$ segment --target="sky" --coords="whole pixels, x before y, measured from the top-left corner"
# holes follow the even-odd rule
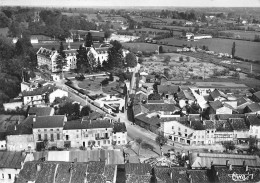
[[[51,6],[74,7],[78,7],[105,6],[109,6],[113,7],[118,6],[161,6],[184,7],[188,6],[191,7],[260,7],[260,0],[0,0],[0,6],[6,6],[4,5],[11,6]]]

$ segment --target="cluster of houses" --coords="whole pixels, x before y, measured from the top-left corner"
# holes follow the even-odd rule
[[[214,144],[232,141],[239,144],[247,142],[249,138],[254,138],[259,139],[260,115],[260,107],[259,103],[260,95],[260,91],[250,94],[245,86],[229,83],[225,84],[213,83],[198,83],[194,86],[183,85],[181,86],[165,83],[158,84],[156,92],[153,84],[156,80],[155,76],[148,75],[143,77],[139,84],[140,88],[137,90],[136,94],[131,96],[133,109],[134,122],[140,126],[156,134],[165,136],[173,142],[192,145]]]
[[[110,118],[97,112],[90,113],[90,115],[77,120],[67,121],[67,117],[63,115],[54,115],[54,108],[50,107],[31,107],[28,111],[28,117],[12,125],[9,125],[6,131],[1,134],[1,138],[2,150],[15,151],[24,151],[28,152],[38,150],[53,148],[62,148],[66,147],[77,148],[92,148],[111,147],[114,145],[125,145],[127,142],[127,132],[125,124],[121,122],[117,122]]]
[[[37,152],[28,154],[17,152],[0,152],[1,162],[0,178],[1,182],[8,183],[51,182],[71,182],[84,183],[88,182],[95,183],[113,183],[117,182],[136,183],[167,183],[171,182],[204,183],[215,182],[228,183],[241,181],[246,182],[260,182],[260,171],[259,167],[260,163],[258,156],[250,155],[219,154],[209,153],[191,153],[188,157],[188,162],[185,167],[176,166],[172,167],[152,165],[148,163],[130,163],[124,161],[123,151],[117,149],[112,150],[91,150],[74,152],[64,151],[51,151],[43,153]]]

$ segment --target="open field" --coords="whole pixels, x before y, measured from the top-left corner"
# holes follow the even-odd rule
[[[146,43],[122,43],[122,45],[126,48],[135,49],[133,50],[140,51],[146,51],[153,52],[157,50],[158,50],[159,45]],[[170,52],[176,51],[177,49],[176,47],[172,46],[167,46],[163,45],[163,50]]]
[[[227,39],[221,39],[217,38],[209,39],[205,39],[197,41],[188,41],[180,39],[166,38],[168,39],[163,39],[158,41],[168,43],[168,45],[179,46],[187,45],[188,46],[194,46],[192,47],[199,46],[197,47],[204,46],[202,45],[208,46],[209,49],[218,53],[227,53],[231,54],[231,50],[233,42],[237,43],[236,44],[236,51],[235,55],[242,58],[256,61],[260,61],[260,42],[254,42],[237,40]]]
[[[196,77],[206,78],[210,78],[213,74],[215,72],[220,72],[224,70],[225,70],[225,68],[221,66],[216,66],[215,64],[209,63],[201,62],[196,59],[191,57],[187,58],[187,57],[180,54],[170,53],[164,53],[166,54],[155,55],[151,57],[145,58],[145,60],[142,65],[143,65],[143,70],[149,73],[155,72],[158,73],[164,73],[164,70],[167,69],[169,74],[170,78],[179,79],[188,79]],[[170,56],[170,60],[169,64],[165,64],[164,60],[166,56]],[[233,72],[229,72],[229,73],[222,77],[225,78],[230,77]],[[185,61],[179,61],[179,57],[183,57]]]
[[[234,34],[234,38],[238,38],[245,39],[254,40],[255,36],[256,35],[260,35],[260,32],[250,31],[246,31],[232,30],[228,30],[226,31],[220,31],[223,32],[228,33],[232,33]]]
[[[260,64],[256,63],[240,61],[235,60],[226,58],[224,59],[218,58],[212,55],[209,55],[205,53],[199,52],[183,52],[182,54],[193,57],[200,59],[205,62],[210,62],[212,59],[215,63],[219,63],[222,65],[229,67],[231,66],[235,68],[235,69],[240,68],[242,72],[244,72],[249,73],[251,70],[251,64],[252,66],[252,73],[257,74],[259,74],[260,72]]]

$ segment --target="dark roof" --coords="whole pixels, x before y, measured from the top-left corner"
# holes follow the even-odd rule
[[[23,124],[15,125],[17,124],[8,126],[6,133],[6,135],[21,135],[30,134],[34,133],[32,131],[32,127],[27,126]]]
[[[227,120],[217,120],[219,121],[215,121],[215,127],[216,131],[222,131],[229,132],[233,132],[233,129],[230,123],[229,124]]]
[[[149,112],[149,110],[144,107],[144,106],[140,104],[138,105],[133,106],[134,117],[135,115],[136,117],[136,115]]]
[[[179,90],[179,86],[175,85],[159,85],[157,86],[158,90],[158,93],[171,94],[177,93]]]
[[[125,166],[125,170],[126,174],[130,174],[143,175],[151,174],[152,168],[150,164],[144,163],[140,164],[142,163],[126,163]]]
[[[33,122],[33,128],[58,128],[63,127],[64,123],[65,117],[64,115],[56,115],[52,116],[43,116],[37,117],[35,118],[35,122]]]
[[[113,131],[116,132],[127,132],[125,123],[120,122],[119,124],[119,122],[115,122],[114,125]]]
[[[165,104],[143,104],[143,106],[151,112],[154,111],[172,111],[172,112],[177,110],[181,110],[176,106],[174,105],[176,104],[169,104],[163,103]]]
[[[241,97],[237,99],[237,106],[243,105],[244,104],[248,102],[244,97]]]
[[[113,123],[109,122],[111,121],[107,119],[104,120],[82,120],[82,124],[85,130],[86,129],[102,128],[113,128]]]
[[[237,131],[242,130],[248,130],[248,128],[245,122],[245,119],[243,118],[229,118],[229,122],[233,129],[234,130],[239,130]]]
[[[213,120],[228,120],[230,118],[241,118],[245,117],[245,114],[210,114],[210,119]]]
[[[223,107],[223,104],[218,100],[216,101],[214,101],[209,103],[210,107],[214,109],[215,110],[216,110]]]
[[[148,99],[147,104],[164,104],[164,101],[162,100],[149,100]]]
[[[250,182],[259,182],[260,180],[260,168],[252,167],[248,167],[248,171],[246,171],[246,167],[242,166],[233,166],[232,164],[232,169],[229,169],[229,166],[213,166],[214,173],[215,172],[219,173],[218,174],[216,177],[216,181],[223,183],[227,183],[236,182],[238,181],[232,177],[232,175],[237,174],[242,174],[249,175],[247,174],[252,174],[254,175],[250,176],[248,180],[246,180],[242,181],[247,183]]]
[[[260,111],[260,105],[257,103],[253,103],[249,105],[246,107],[250,110],[248,111],[255,112]]]
[[[186,99],[194,101],[196,99],[192,96],[194,95],[189,91],[185,90],[181,90],[177,95],[179,100],[184,99]]]
[[[253,95],[257,97],[259,100],[260,98],[260,91],[256,92],[253,94]]]
[[[3,151],[5,152],[1,151],[0,152],[0,168],[8,168],[17,169],[21,169],[21,163],[24,162],[26,155],[22,154],[24,153],[19,152]]]
[[[66,122],[63,129],[66,130],[72,130],[79,129],[83,129],[83,124],[82,126],[81,120],[74,120]]]
[[[210,95],[213,100],[221,96],[224,97],[225,97],[223,92],[221,92],[217,89],[216,89],[210,93]]]
[[[256,126],[260,126],[260,116],[252,115],[253,116],[248,116],[247,119],[250,125]]]
[[[112,181],[114,177],[114,174],[116,166],[114,165],[107,165],[103,162],[93,162],[83,163],[73,162],[75,163],[67,162],[47,162],[31,161],[25,163],[23,168],[20,172],[18,178],[16,182],[19,183],[25,183],[29,181],[35,181],[36,183],[41,182],[47,182],[45,183],[53,182],[55,177],[55,183],[67,183],[71,178],[71,182],[76,183],[82,183],[86,180],[92,183],[106,183],[106,181]],[[39,166],[41,170],[37,171],[37,166]]]
[[[52,113],[50,112],[54,109],[51,107],[31,107],[28,112],[29,115],[44,116],[48,116]]]
[[[50,85],[43,86],[35,89],[31,91],[24,91],[22,92],[22,96],[31,96],[42,95],[46,93],[50,93],[54,91],[56,88],[52,85],[48,84]]]

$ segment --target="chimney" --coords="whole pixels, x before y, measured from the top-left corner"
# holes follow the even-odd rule
[[[36,122],[36,118],[34,116],[33,118],[33,122]]]
[[[248,165],[245,166],[245,171],[248,171]]]
[[[229,164],[229,160],[226,160],[226,166],[230,165]]]
[[[232,164],[229,164],[229,170],[232,171]]]
[[[190,183],[192,183],[192,178],[190,174],[188,174],[188,178]]]
[[[17,129],[16,124],[14,127],[15,132]]]
[[[170,178],[172,179],[173,178],[172,171],[170,174]]]
[[[216,172],[216,176],[218,176],[218,172]]]
[[[37,168],[36,166],[38,172],[41,171],[41,164],[37,164]]]

